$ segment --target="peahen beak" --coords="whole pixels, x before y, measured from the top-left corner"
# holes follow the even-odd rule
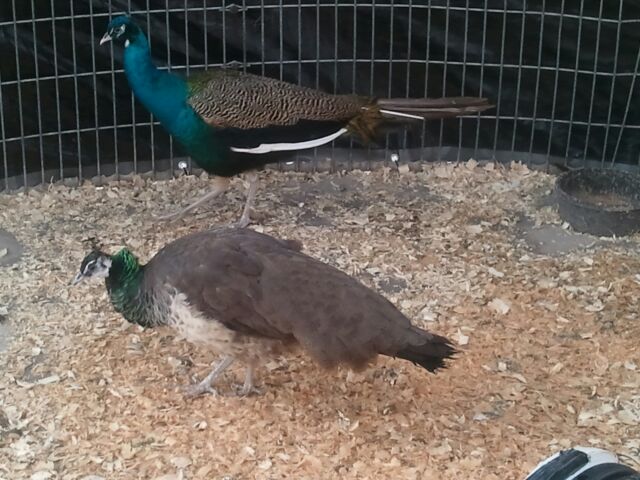
[[[71,282],[70,285],[73,286],[81,282],[85,277],[82,272],[78,272],[77,274]]]
[[[109,32],[108,32],[104,34],[99,43],[99,45],[102,45],[112,40],[112,38],[109,34]]]

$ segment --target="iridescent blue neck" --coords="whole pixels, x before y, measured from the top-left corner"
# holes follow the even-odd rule
[[[124,69],[130,85],[136,97],[171,133],[176,134],[177,122],[181,114],[192,109],[186,104],[187,92],[187,87],[185,82],[182,78],[167,71],[158,69],[153,63],[148,42],[144,34],[140,32],[126,44],[124,55]]]
[[[141,32],[131,39],[125,48],[124,65],[126,75],[136,98],[147,108],[169,133],[181,143],[191,157],[203,168],[208,171],[212,168],[214,163],[224,164],[227,148],[214,131],[188,104],[188,86],[184,78],[164,70],[159,70],[153,63],[148,42],[144,34]]]

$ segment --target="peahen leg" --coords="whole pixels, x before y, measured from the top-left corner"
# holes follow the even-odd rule
[[[254,171],[255,172],[249,172],[245,174],[247,180],[249,184],[247,191],[247,196],[245,204],[242,215],[239,221],[233,225],[239,228],[245,228],[250,224],[251,220],[251,210],[254,202],[258,184],[259,176],[258,178],[258,173]]]
[[[246,368],[245,379],[243,385],[238,388],[237,392],[239,396],[247,396],[253,394],[261,394],[262,392],[254,386],[254,380],[255,366],[253,363],[249,363]]]
[[[218,365],[198,384],[189,386],[185,388],[185,395],[188,397],[194,397],[206,393],[217,394],[217,391],[212,387],[212,383],[234,362],[234,358],[230,356],[224,356]]]
[[[223,177],[214,177],[214,184],[213,189],[197,200],[182,210],[169,214],[157,217],[158,220],[166,221],[177,220],[181,218],[186,214],[204,203],[212,199],[217,197],[223,193],[228,189],[230,183],[229,178]]]

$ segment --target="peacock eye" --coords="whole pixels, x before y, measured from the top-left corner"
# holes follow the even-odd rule
[[[125,29],[125,25],[120,26],[117,30],[117,34],[120,35],[124,33]]]

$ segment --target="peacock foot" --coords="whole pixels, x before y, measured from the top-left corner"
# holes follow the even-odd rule
[[[183,387],[183,393],[186,398],[193,398],[202,395],[206,394],[210,394],[214,396],[220,396],[219,392],[213,387],[209,384],[204,382],[199,383],[194,385],[188,385]]]
[[[182,210],[171,213],[162,215],[153,215],[154,220],[171,222],[176,221],[184,217],[184,216],[187,212],[187,210]]]

